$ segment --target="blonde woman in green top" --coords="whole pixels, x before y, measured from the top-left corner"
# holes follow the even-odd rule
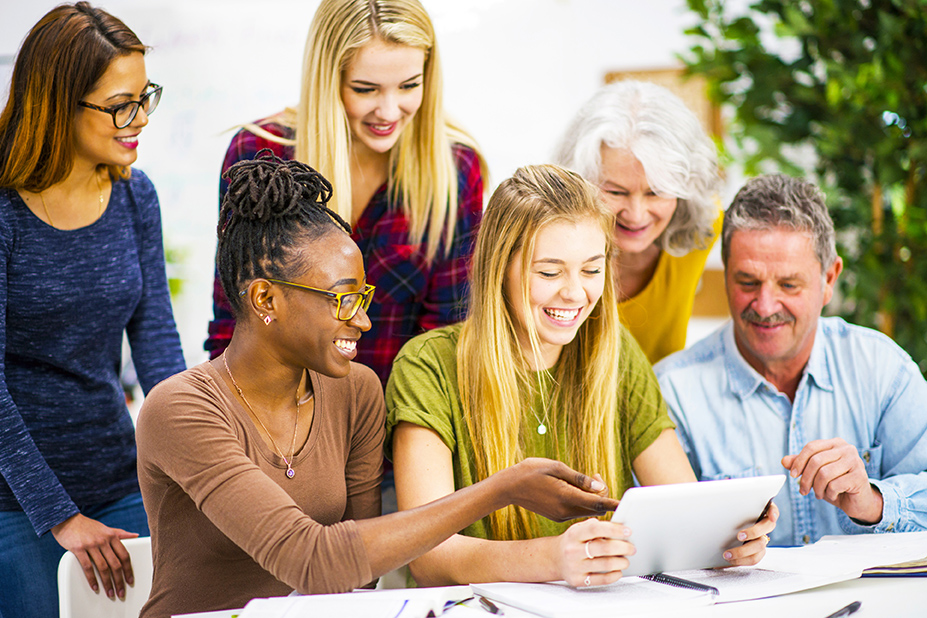
[[[619,323],[614,279],[610,271],[614,217],[601,203],[596,188],[574,173],[549,165],[523,167],[500,185],[489,202],[475,248],[471,278],[470,314],[465,323],[431,331],[408,342],[396,359],[386,393],[398,502],[401,510],[419,506],[471,484],[530,456],[551,457],[605,481],[611,495],[619,496],[637,480],[646,485],[696,481],[676,436],[651,368],[636,342]],[[552,522],[516,507],[501,510],[464,530],[411,564],[412,574],[421,586],[484,581],[564,581],[579,587],[616,582],[634,550],[631,532],[623,525],[592,519],[570,525]],[[745,543],[724,553],[732,565],[755,564],[762,557],[778,512],[773,508],[767,518],[741,533]]]

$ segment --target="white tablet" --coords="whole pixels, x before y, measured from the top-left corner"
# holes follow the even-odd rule
[[[730,564],[722,557],[724,551],[741,543],[735,538],[739,531],[755,523],[768,503],[779,491],[785,480],[785,475],[767,476],[631,488],[626,491],[612,517],[612,521],[626,524],[631,530],[630,540],[636,548],[636,553],[629,557],[629,567],[623,575],[645,575],[654,573],[723,566]]]

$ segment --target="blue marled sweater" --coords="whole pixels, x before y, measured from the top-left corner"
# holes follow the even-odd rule
[[[140,382],[146,392],[157,382],[185,368],[173,317],[165,274],[159,207],[154,187],[144,174],[135,169],[130,180],[114,182],[110,202],[100,219],[85,228],[66,231],[53,228],[34,216],[14,190],[0,188],[0,439],[0,511],[24,510],[39,535],[86,507],[108,502],[138,491],[134,431],[119,380],[123,331],[127,333]]]

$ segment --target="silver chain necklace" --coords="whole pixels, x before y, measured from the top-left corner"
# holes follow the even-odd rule
[[[231,381],[239,396],[245,404],[251,413],[257,420],[269,438],[275,450],[280,456],[286,464],[286,470],[285,474],[288,479],[292,479],[296,475],[291,463],[295,453],[295,446],[298,433],[298,427],[300,410],[300,406],[298,394],[298,384],[296,391],[296,420],[293,438],[290,451],[290,458],[286,457],[276,443],[273,437],[244,395],[241,389],[234,378],[229,368],[225,354],[223,354],[223,361],[227,372]]]
[[[543,435],[547,434],[549,421],[548,414],[549,402],[546,401],[546,394],[541,394],[544,418],[543,422],[532,406],[531,409],[532,414],[537,421],[538,425],[536,430],[538,434]]]

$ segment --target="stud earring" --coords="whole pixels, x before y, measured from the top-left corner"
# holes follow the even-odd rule
[[[265,325],[270,325],[270,324],[272,321],[272,317],[268,315],[263,317],[263,322],[264,320]]]

